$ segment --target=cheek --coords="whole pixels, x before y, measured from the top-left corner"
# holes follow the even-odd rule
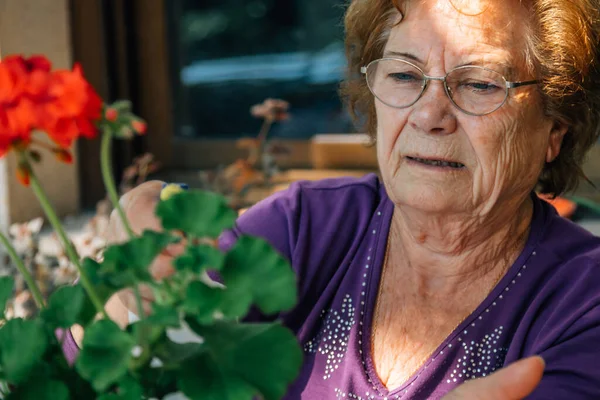
[[[526,123],[527,119],[516,119],[507,118],[494,121],[492,129],[481,128],[480,132],[488,132],[488,134],[479,136],[474,140],[473,146],[479,162],[480,168],[478,181],[484,192],[508,192],[512,193],[530,191],[535,184],[543,163],[544,155],[543,146],[540,142],[540,134],[532,124]]]
[[[403,110],[398,110],[385,106],[376,103],[377,127],[377,151],[380,162],[387,163],[393,159],[393,155],[398,153],[393,150],[397,147],[401,133],[406,123],[407,117],[407,112]]]

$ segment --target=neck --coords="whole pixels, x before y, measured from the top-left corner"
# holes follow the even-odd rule
[[[494,207],[500,211],[483,215],[434,216],[397,206],[394,213],[390,233],[390,262],[394,269],[399,269],[406,282],[423,297],[434,297],[442,299],[449,295],[454,295],[476,283],[478,287],[487,282],[490,290],[511,266],[522,250],[526,242],[532,217],[533,203],[528,196],[511,207]]]

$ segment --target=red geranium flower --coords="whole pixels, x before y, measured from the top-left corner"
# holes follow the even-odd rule
[[[102,100],[91,86],[85,79],[79,65],[75,65],[73,71],[58,71],[54,73],[48,89],[49,101],[42,104],[40,124],[40,128],[48,133],[51,139],[61,147],[71,147],[72,141],[82,136],[88,138],[96,137],[97,131],[95,124],[102,116]]]
[[[34,99],[39,97],[44,92],[42,81],[48,81],[42,77],[48,74],[48,68],[36,58],[31,64],[20,56],[7,57],[0,64],[0,156],[4,155],[10,146],[16,143],[28,144],[34,122]],[[32,80],[31,87],[29,84],[31,76]]]
[[[91,138],[97,134],[95,123],[101,118],[102,100],[83,76],[81,69],[77,64],[72,71],[62,70],[52,72],[50,63],[44,56],[35,56],[27,59],[20,56],[10,56],[0,62],[0,158],[13,146],[26,146],[30,143],[32,131],[37,129],[45,131],[60,148],[67,148],[80,136]]]

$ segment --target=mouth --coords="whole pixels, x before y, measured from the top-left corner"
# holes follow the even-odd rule
[[[438,159],[431,159],[408,156],[406,158],[414,162],[428,166],[442,168],[461,169],[466,168],[464,164],[458,162]]]

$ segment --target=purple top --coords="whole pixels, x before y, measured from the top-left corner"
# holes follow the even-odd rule
[[[290,261],[298,277],[299,303],[295,309],[280,316],[286,326],[294,331],[303,347],[305,359],[300,376],[290,388],[286,399],[354,400],[437,399],[466,380],[484,376],[505,365],[527,356],[537,354],[545,359],[547,366],[542,382],[530,399],[600,399],[600,239],[569,221],[558,216],[553,208],[533,195],[534,213],[529,238],[522,253],[504,277],[475,311],[456,328],[413,376],[399,388],[386,389],[376,374],[371,356],[370,332],[387,239],[394,206],[375,174],[360,179],[347,178],[295,183],[288,189],[260,202],[240,217],[235,229],[222,237],[222,245],[228,247],[242,233],[264,237]],[[66,352],[73,357],[77,349],[70,340]],[[265,319],[253,313],[251,320]]]

